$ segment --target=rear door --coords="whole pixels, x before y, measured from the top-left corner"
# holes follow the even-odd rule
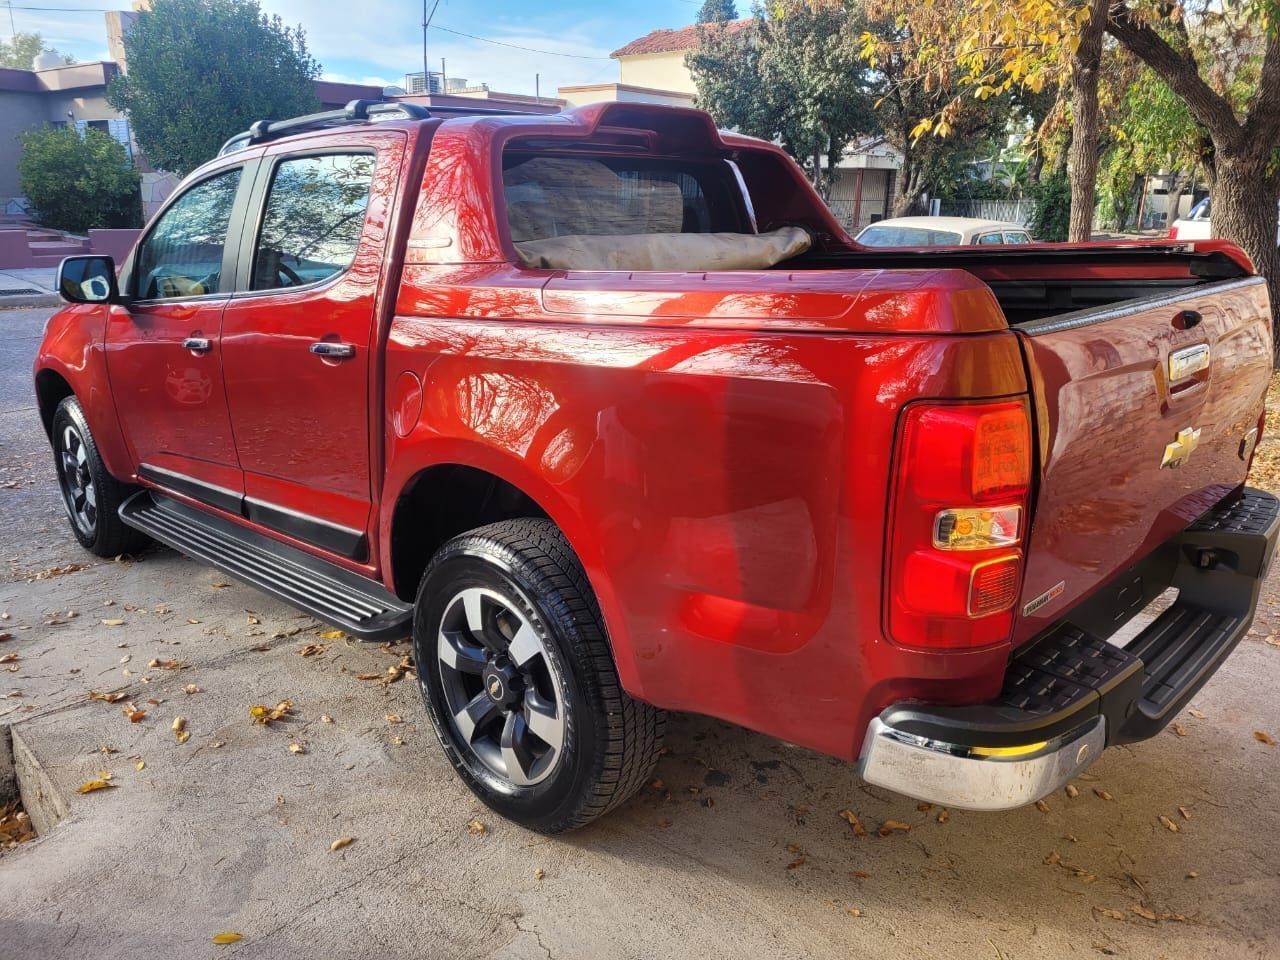
[[[224,311],[222,337],[226,390],[239,460],[245,476],[245,514],[253,521],[357,563],[367,561],[371,497],[371,393],[376,307],[387,237],[387,226],[405,142],[402,133],[368,133],[366,146],[352,147],[349,138],[315,139],[267,148],[241,250],[241,286]]]
[[[1188,291],[1055,317],[1018,327],[1031,378],[1041,467],[1015,642],[1023,641],[1047,626],[1075,603],[1105,587],[1117,588],[1117,575],[1175,535],[1244,481],[1272,367],[1272,341],[1266,287],[1259,277],[1205,285]]]

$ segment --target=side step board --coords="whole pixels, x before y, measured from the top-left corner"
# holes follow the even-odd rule
[[[363,640],[391,640],[410,635],[413,607],[399,600],[378,583],[224,519],[195,509],[165,496],[144,490],[129,498],[118,510],[124,523],[189,556],[213,566]]]

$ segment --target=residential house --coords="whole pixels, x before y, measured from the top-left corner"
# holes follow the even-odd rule
[[[699,43],[699,29],[697,24],[680,28],[655,30],[615,50],[611,55],[619,64],[619,82],[559,87],[559,96],[570,106],[612,101],[657,103],[679,106],[695,106],[697,88],[684,59]],[[849,146],[837,167],[829,205],[844,227],[852,232],[889,215],[892,203],[894,179],[902,164],[902,154],[881,138],[871,138]],[[749,27],[753,21],[748,18],[729,22],[718,28],[735,33]]]

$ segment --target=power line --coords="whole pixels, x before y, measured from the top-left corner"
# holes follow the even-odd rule
[[[607,61],[612,58],[560,52],[529,47],[475,35],[435,24],[431,24],[431,29],[437,30],[479,41],[534,53],[578,59]]]

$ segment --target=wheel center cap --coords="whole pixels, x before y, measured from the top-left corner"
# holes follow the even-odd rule
[[[485,691],[493,702],[504,707],[508,707],[515,703],[519,698],[521,684],[519,674],[509,664],[491,663],[485,667],[482,677]]]

